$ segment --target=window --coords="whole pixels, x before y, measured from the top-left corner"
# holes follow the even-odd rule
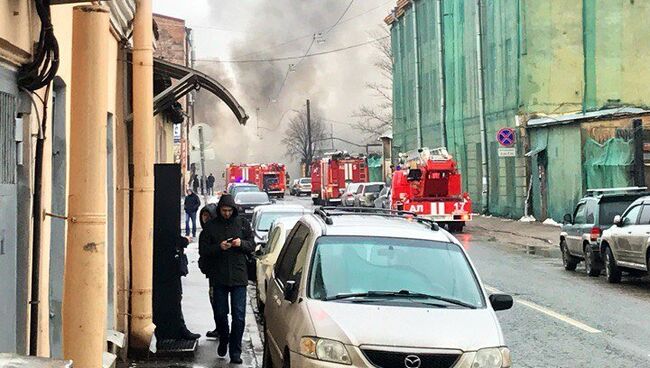
[[[638,205],[629,209],[624,216],[622,223],[624,225],[630,225],[637,224],[637,222],[641,208],[641,207],[642,206]]]
[[[364,186],[359,186],[356,191],[355,194],[361,194],[363,192]]]
[[[304,266],[304,251],[301,252],[305,241],[309,234],[309,230],[305,225],[299,224],[294,230],[290,236],[290,239],[283,248],[280,254],[275,269],[276,277],[283,285],[288,280],[296,280],[295,276],[301,273],[302,269]]]
[[[589,224],[593,224],[595,223],[595,219],[594,214],[596,210],[597,206],[596,207],[596,202],[592,200],[586,202],[586,223]]]
[[[640,217],[638,223],[642,225],[646,225],[650,224],[650,205],[643,205],[642,208]]]
[[[586,206],[584,203],[580,203],[576,209],[574,219],[574,224],[585,224],[586,222]]]
[[[281,229],[280,227],[275,227],[271,233],[270,234],[267,242],[263,249],[263,253],[266,254],[272,253],[274,249],[277,245],[276,244],[280,235]]]

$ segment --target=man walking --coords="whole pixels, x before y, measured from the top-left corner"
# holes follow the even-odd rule
[[[200,206],[200,198],[196,195],[192,189],[187,189],[187,195],[184,201],[184,208],[186,216],[185,220],[185,234],[188,238],[190,235],[190,220],[192,224],[192,230],[191,235],[193,239],[196,235],[196,218],[197,212]]]
[[[214,195],[214,188],[215,178],[212,173],[210,173],[207,179],[207,183],[208,193],[210,195]]]
[[[215,318],[217,322],[217,329],[219,337],[218,355],[224,357],[228,351],[232,364],[242,364],[242,339],[245,326],[246,304],[246,287],[248,283],[247,264],[247,255],[254,251],[254,242],[251,228],[249,222],[239,215],[232,195],[224,194],[218,204],[216,220],[210,221],[200,235],[199,244],[199,253],[201,258],[205,258],[205,266],[213,297]],[[232,329],[228,323],[229,306],[232,314]],[[227,304],[230,296],[230,306]]]

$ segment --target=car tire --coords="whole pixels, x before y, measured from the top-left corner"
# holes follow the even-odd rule
[[[565,241],[563,239],[560,244],[561,251],[562,255],[562,259],[563,265],[565,270],[570,271],[575,271],[579,262],[580,261],[569,253],[568,248]]]
[[[608,283],[620,283],[621,279],[622,273],[620,269],[617,265],[612,251],[610,247],[606,247],[605,250],[605,260],[604,258],[606,275]]]
[[[263,350],[262,367],[265,368],[273,368],[273,364],[270,352],[270,347],[267,334],[265,333],[264,339]]]
[[[585,261],[585,269],[587,274],[591,277],[598,277],[601,272],[601,268],[597,263],[596,258],[591,245],[587,244],[585,247],[584,257]]]

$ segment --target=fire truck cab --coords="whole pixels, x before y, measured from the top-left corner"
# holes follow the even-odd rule
[[[284,164],[274,163],[261,166],[261,189],[266,192],[271,196],[283,198],[286,190],[286,168]]]
[[[315,204],[335,205],[341,202],[341,194],[345,191],[347,184],[352,183],[367,182],[369,177],[366,158],[361,156],[354,156],[344,152],[336,152],[318,160],[312,165],[311,175],[312,181],[312,199]]]
[[[261,165],[257,164],[228,164],[225,171],[226,186],[227,188],[230,184],[237,183],[249,183],[254,184],[259,186],[259,183],[261,179]]]
[[[471,200],[468,194],[461,189],[461,175],[454,160],[444,147],[431,150],[424,148],[411,152],[401,155],[405,160],[405,164],[393,174],[393,178],[391,186],[391,209],[409,211],[428,218],[448,227],[449,231],[462,231],[466,222],[472,220],[471,207]]]

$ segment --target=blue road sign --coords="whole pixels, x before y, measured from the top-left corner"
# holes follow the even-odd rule
[[[515,143],[515,133],[514,129],[510,128],[503,128],[498,131],[498,132],[496,137],[498,142],[501,146],[508,147],[512,147]]]

